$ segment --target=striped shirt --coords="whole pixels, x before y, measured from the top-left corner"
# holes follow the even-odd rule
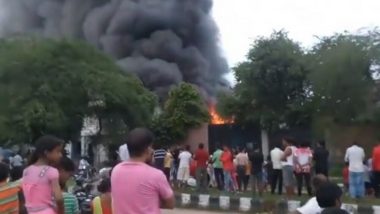
[[[79,212],[79,207],[77,198],[72,194],[71,193],[63,192],[64,206],[65,214],[78,214]]]
[[[18,194],[20,190],[19,186],[12,183],[8,183],[2,182],[4,183],[0,183],[0,213],[3,214],[18,214],[19,212],[19,203]]]
[[[159,169],[163,169],[164,167],[164,160],[167,152],[165,151],[167,150],[162,149],[158,149],[154,151],[154,163],[155,167]]]

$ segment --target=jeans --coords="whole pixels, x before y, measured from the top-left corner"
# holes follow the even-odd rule
[[[304,181],[305,179],[305,183],[309,196],[312,196],[311,179],[311,174],[309,173],[296,173],[295,175],[297,180],[298,194],[300,197],[302,194],[303,179]]]
[[[255,194],[256,194],[257,189],[260,195],[261,195],[263,191],[263,172],[261,171],[256,171],[251,174],[251,183],[252,193]]]
[[[224,171],[224,185],[225,191],[234,191],[234,186],[232,178],[232,174],[231,171]]]
[[[349,188],[350,196],[353,198],[360,198],[364,197],[365,193],[364,173],[365,172],[351,172],[350,170],[349,175]]]
[[[246,191],[247,189],[248,184],[248,180],[246,178],[246,167],[244,166],[237,166],[237,172],[238,176],[237,180],[239,191],[243,190]]]
[[[207,191],[208,177],[207,169],[202,167],[200,167],[196,169],[196,176],[197,186],[197,190],[200,191],[206,192]]]
[[[280,195],[282,194],[283,186],[282,170],[280,169],[274,169],[272,174],[271,187],[271,193],[274,194],[275,192],[276,187],[278,187],[278,194]]]
[[[223,190],[224,184],[224,178],[223,169],[221,168],[214,168],[214,174],[217,185],[219,190]]]

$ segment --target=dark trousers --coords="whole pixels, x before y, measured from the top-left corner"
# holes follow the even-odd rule
[[[196,169],[196,174],[197,190],[202,192],[206,192],[207,191],[208,183],[208,176],[207,169],[204,167],[200,167]]]
[[[246,167],[244,166],[237,166],[237,176],[238,174],[237,180],[239,191],[243,190],[245,191],[247,190],[248,182],[246,175]]]
[[[169,183],[170,181],[170,174],[171,168],[164,168],[164,173],[168,181]]]
[[[221,168],[214,168],[214,174],[217,185],[219,190],[223,190],[224,184],[224,176],[223,169]]]
[[[305,180],[305,185],[307,189],[309,196],[312,196],[311,179],[311,174],[309,173],[296,173],[295,175],[297,180],[298,194],[300,197],[302,194],[303,180]]]
[[[374,192],[375,190],[375,196],[376,198],[380,198],[380,171],[373,171],[372,173],[373,179],[372,177]]]
[[[273,169],[272,173],[271,188],[271,193],[274,194],[275,192],[276,186],[278,189],[278,194],[281,195],[282,193],[283,187],[283,183],[282,170],[280,169]]]

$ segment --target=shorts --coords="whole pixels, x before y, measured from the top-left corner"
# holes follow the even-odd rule
[[[179,168],[177,174],[177,180],[182,181],[183,181],[183,182],[188,180],[190,176],[190,171],[189,167],[181,167],[183,168]]]
[[[295,182],[293,170],[293,166],[283,166],[282,173],[283,171],[283,182],[285,187],[289,187],[294,186]]]

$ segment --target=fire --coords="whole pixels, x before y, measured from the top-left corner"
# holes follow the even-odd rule
[[[234,123],[234,120],[232,119],[225,119],[220,116],[216,110],[216,109],[215,105],[211,105],[209,108],[209,111],[211,119],[211,124],[216,125],[229,124]]]

